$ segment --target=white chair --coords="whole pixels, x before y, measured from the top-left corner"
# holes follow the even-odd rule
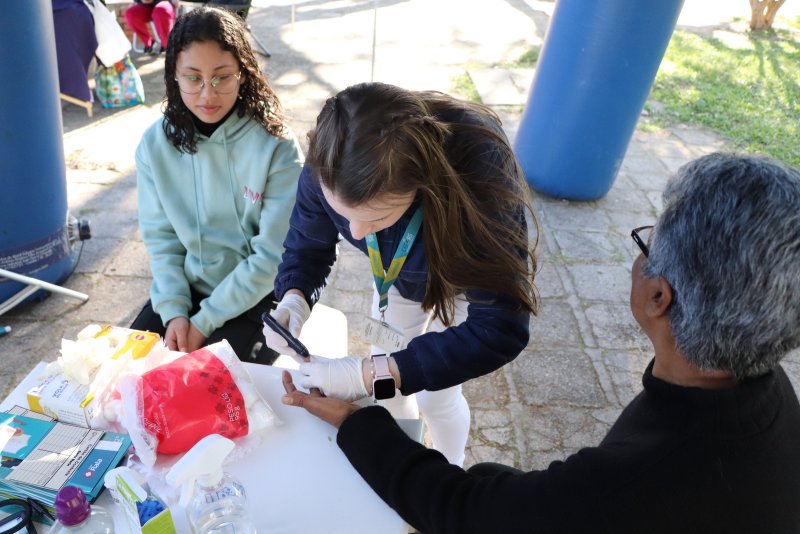
[[[133,32],[132,48],[134,52],[141,54],[145,52],[144,45],[139,38],[135,31]],[[154,24],[151,20],[148,24],[148,27],[152,36],[154,40],[154,44],[156,44],[162,49],[164,48],[161,43],[155,28]]]

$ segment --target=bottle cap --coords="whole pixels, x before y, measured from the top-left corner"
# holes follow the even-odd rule
[[[79,524],[86,520],[90,513],[90,505],[83,490],[75,486],[67,486],[61,488],[57,493],[54,505],[57,519],[63,526],[71,526]]]

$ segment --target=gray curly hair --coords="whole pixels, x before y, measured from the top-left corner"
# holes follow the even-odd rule
[[[769,158],[716,153],[695,160],[682,167],[669,183],[663,195],[664,211],[656,223],[643,273],[647,277],[663,276],[673,289],[673,302],[670,309],[670,322],[678,349],[692,364],[701,369],[729,371],[739,379],[763,374],[774,368],[785,354],[800,345],[800,172]]]

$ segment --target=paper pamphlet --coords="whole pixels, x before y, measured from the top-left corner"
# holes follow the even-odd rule
[[[44,419],[39,413],[34,416],[23,408],[16,407],[9,412],[0,412],[0,447],[2,451],[2,461],[0,465],[0,495],[33,498],[52,509],[56,494],[61,487],[68,485],[80,487],[90,501],[96,499],[103,487],[103,480],[106,472],[120,463],[131,443],[128,435],[98,430],[94,430]]]

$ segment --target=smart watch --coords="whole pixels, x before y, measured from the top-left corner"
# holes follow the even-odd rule
[[[381,400],[395,397],[396,387],[395,380],[390,371],[389,364],[389,356],[384,355],[380,356],[372,356],[374,366],[373,385],[373,395],[376,400]]]

